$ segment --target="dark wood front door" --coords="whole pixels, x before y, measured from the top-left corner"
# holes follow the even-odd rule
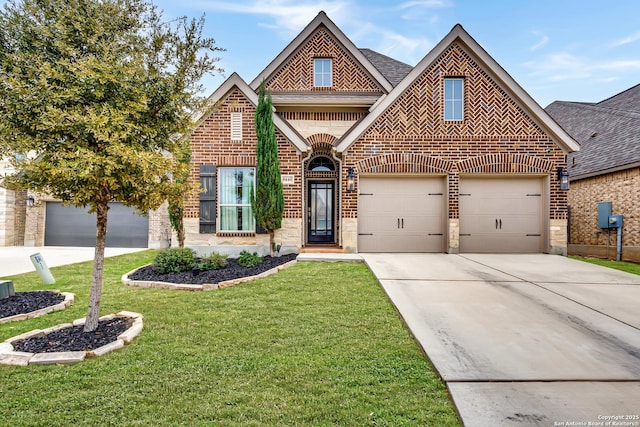
[[[308,190],[308,243],[334,243],[334,181],[314,181],[309,183]]]

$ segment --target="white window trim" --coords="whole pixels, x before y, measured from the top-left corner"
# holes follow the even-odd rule
[[[222,203],[223,195],[223,191],[222,187],[223,185],[222,173],[224,170],[247,169],[252,169],[254,173],[252,184],[255,192],[256,184],[256,167],[246,166],[231,166],[227,167],[217,167],[217,185],[218,189],[217,210],[216,233],[237,233],[254,234],[256,231],[256,222],[254,217],[252,230],[228,230],[222,229],[223,220],[222,217],[222,207],[251,207],[251,203]]]
[[[231,141],[243,141],[242,116],[242,112],[231,112],[230,119],[231,126],[230,137]]]
[[[465,82],[463,77],[445,77],[443,84],[443,95],[444,100],[443,117],[444,121],[464,121],[465,111],[465,99],[464,94]],[[449,99],[446,98],[446,81],[461,81],[462,86],[461,89],[461,95],[459,101],[461,105],[461,118],[447,118],[446,115],[447,102],[456,102],[459,100],[455,98]]]
[[[325,57],[319,57],[314,59],[313,72],[313,87],[333,87],[333,58]],[[329,80],[329,85],[316,85],[316,77],[319,73],[323,76],[327,74],[327,72],[323,72],[321,73],[317,71],[316,67],[317,61],[329,61],[329,68],[328,72]]]

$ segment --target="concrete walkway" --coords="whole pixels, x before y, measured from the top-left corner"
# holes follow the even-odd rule
[[[36,253],[40,253],[43,257],[48,267],[52,267],[93,260],[94,256],[94,248],[90,247],[54,247],[50,246],[40,247],[33,247],[16,246],[12,247],[0,247],[0,278],[4,278],[10,276],[18,274],[36,271],[31,261],[30,256]],[[141,248],[105,248],[105,257],[114,256],[146,250]]]
[[[558,256],[539,255],[360,254],[376,276],[414,335],[446,383],[466,427],[505,426],[618,425],[640,426],[640,349],[640,277]],[[606,424],[607,421],[625,421],[631,424]],[[630,418],[605,418],[622,415]]]

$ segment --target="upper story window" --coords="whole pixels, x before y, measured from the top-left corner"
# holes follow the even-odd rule
[[[332,58],[314,58],[314,87],[332,87]]]
[[[458,121],[463,120],[464,104],[464,78],[444,78],[444,119],[449,120]]]
[[[231,112],[231,118],[230,116],[231,126],[231,141],[242,141],[242,112]]]

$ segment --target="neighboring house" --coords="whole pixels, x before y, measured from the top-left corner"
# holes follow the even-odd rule
[[[95,214],[87,214],[88,208],[77,208],[73,206],[63,206],[61,202],[49,197],[24,191],[16,192],[0,187],[0,246],[95,246],[96,220]],[[171,234],[166,205],[157,211],[151,211],[148,216],[140,216],[134,210],[119,203],[111,203],[108,218],[107,246],[116,247],[143,247],[160,248],[169,246]],[[15,172],[6,159],[0,159],[0,178]],[[31,206],[27,205],[30,198]]]
[[[566,156],[580,147],[495,61],[460,25],[456,25],[414,68],[367,49],[358,49],[322,11],[250,84],[234,73],[209,98],[209,109],[191,135],[193,180],[201,183],[204,192],[188,200],[186,211],[186,245],[208,252],[213,250],[230,253],[246,248],[268,250],[268,235],[259,233],[253,217],[250,200],[251,188],[255,186],[256,144],[254,121],[258,85],[264,80],[273,97],[274,116],[285,199],[283,227],[276,232],[276,242],[292,253],[321,245],[349,252],[518,252],[566,254],[567,194],[559,188],[557,168],[566,168]]]
[[[570,209],[570,236],[569,253],[607,258],[616,258],[616,229],[602,229],[598,227],[598,203],[611,201],[613,214],[623,215],[622,242],[622,259],[640,262],[640,84],[598,103],[561,102],[556,100],[545,109],[559,124],[581,144],[581,151],[569,155],[568,159],[571,188],[568,194]]]
[[[0,186],[0,246],[21,246],[24,242],[25,213],[26,205],[26,192],[15,192],[4,188]],[[7,158],[0,158],[0,182],[3,177],[14,173],[14,170]]]

